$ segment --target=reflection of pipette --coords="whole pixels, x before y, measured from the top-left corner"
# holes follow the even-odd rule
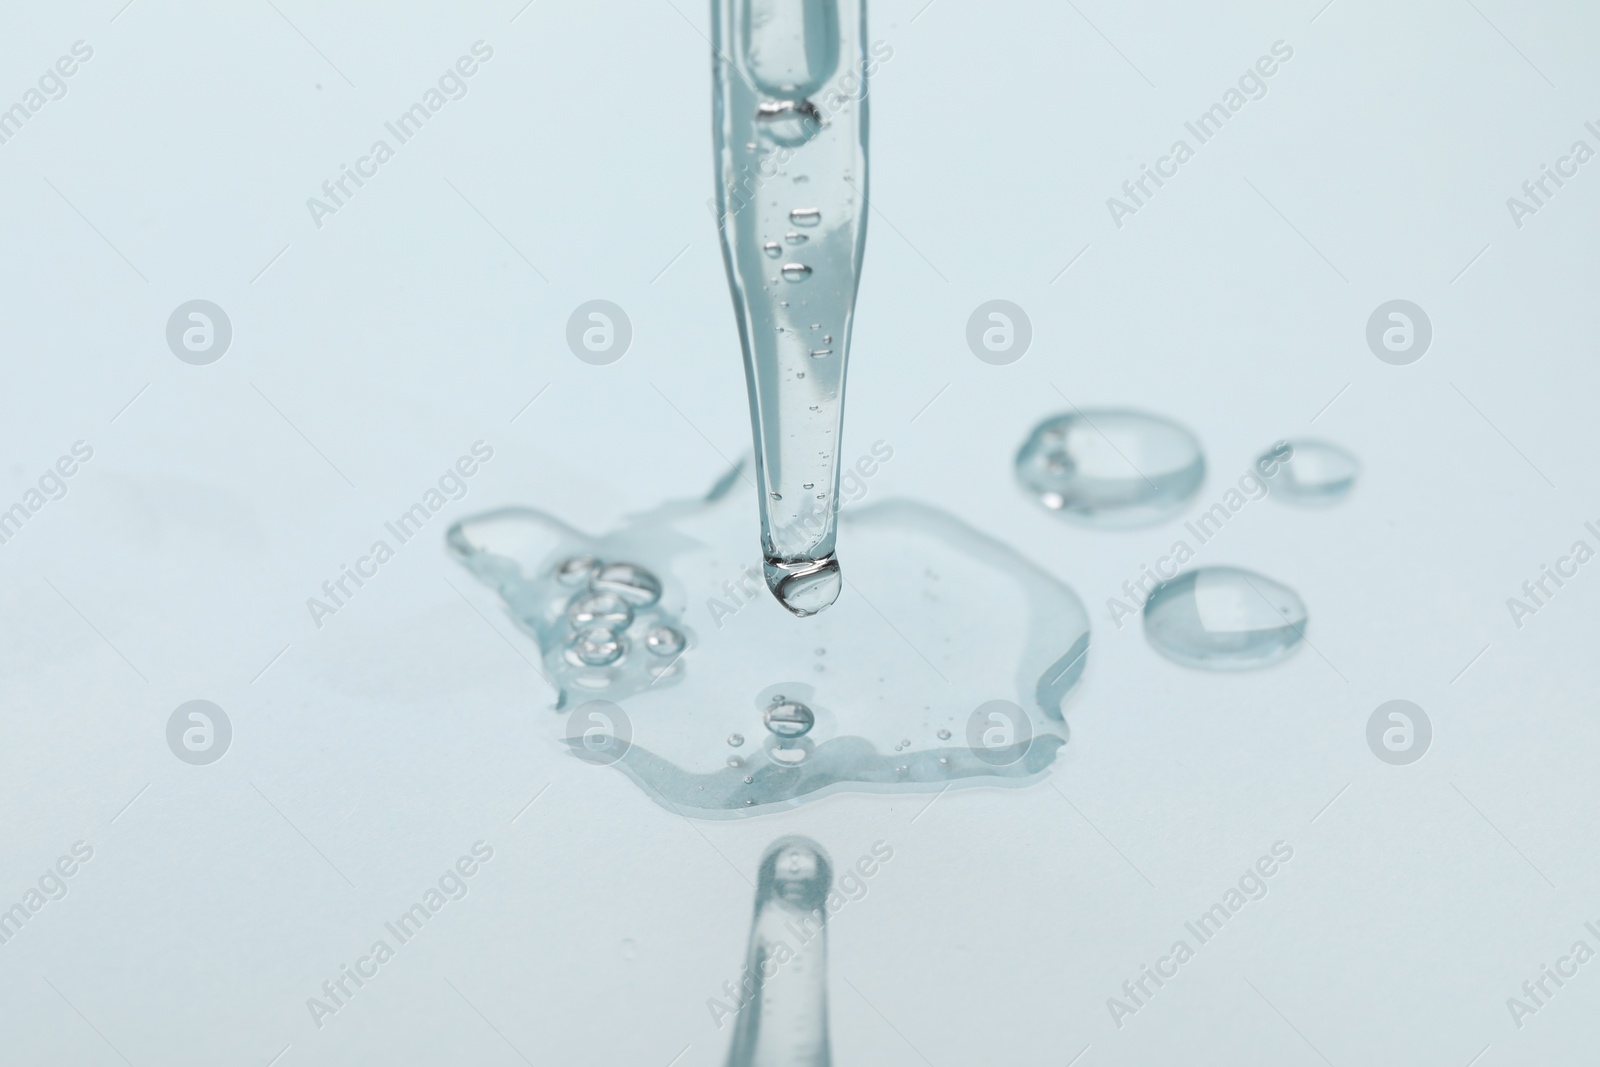
[[[713,0],[718,225],[741,337],[755,440],[766,582],[776,597],[795,615],[813,615],[833,603],[842,584],[835,546],[844,387],[854,305],[864,249],[867,121],[864,0]]]
[[[820,846],[807,838],[795,836],[779,839],[768,848],[760,868],[745,971],[741,984],[748,998],[738,1016],[727,1062],[728,1067],[828,1067],[831,1063],[827,1003],[826,899],[832,883],[831,864]]]

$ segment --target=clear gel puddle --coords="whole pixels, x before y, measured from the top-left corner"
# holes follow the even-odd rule
[[[727,983],[715,1010],[737,1012],[726,1067],[829,1067],[831,1060],[828,1020],[826,901],[833,882],[831,862],[820,845],[806,837],[792,836],[774,841],[762,858],[744,967],[737,981]]]
[[[1144,631],[1150,644],[1165,656],[1185,666],[1210,670],[1235,670],[1261,667],[1289,655],[1302,641],[1308,618],[1303,600],[1289,587],[1253,572],[1231,567],[1213,566],[1190,571],[1156,587],[1143,608]]]
[[[1134,411],[1094,409],[1051,417],[1035,428],[1021,448],[1014,464],[1018,480],[1047,508],[1083,522],[1101,527],[1124,528],[1148,525],[1175,515],[1195,494],[1204,479],[1205,462],[1199,441],[1189,430],[1170,420]]]
[[[865,241],[866,135],[864,0],[715,0],[713,7],[718,211],[724,258],[740,332],[754,433],[764,581],[777,600],[797,616],[811,616],[833,604],[841,589],[835,554],[843,399],[854,306]]]
[[[1288,460],[1279,463],[1274,474],[1266,478],[1270,492],[1281,500],[1307,506],[1324,506],[1333,504],[1344,498],[1353,486],[1360,470],[1360,462],[1354,455],[1339,446],[1319,440],[1298,440],[1289,442],[1293,453]],[[1275,455],[1269,451],[1259,459],[1263,463],[1273,459]]]
[[[668,503],[629,519],[607,535],[591,536],[542,511],[515,507],[465,519],[446,535],[453,555],[501,597],[513,621],[535,643],[559,713],[539,710],[557,744],[574,749],[583,742],[567,738],[567,712],[593,698],[614,702],[626,715],[631,736],[616,766],[667,808],[705,818],[760,813],[840,791],[937,791],[950,785],[1025,784],[1049,767],[1067,736],[1061,705],[1083,673],[1089,642],[1089,620],[1075,592],[1010,549],[939,509],[906,500],[846,505],[840,516],[851,537],[855,595],[824,614],[798,622],[764,592],[760,560],[748,553],[748,514],[754,495],[740,466],[702,499]],[[1010,700],[1027,716],[1031,740],[1000,753],[969,749],[969,721],[981,704]]]

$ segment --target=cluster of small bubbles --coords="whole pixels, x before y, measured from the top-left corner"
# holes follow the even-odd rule
[[[654,606],[662,595],[662,583],[650,570],[635,564],[623,562],[606,563],[593,555],[578,555],[564,559],[555,566],[553,576],[558,585],[575,589],[561,612],[572,633],[560,658],[574,667],[595,668],[613,667],[624,659],[629,646],[625,633],[635,623],[636,611]],[[662,623],[651,627],[642,638],[645,648],[659,657],[677,656],[688,643],[682,632]]]
[[[763,712],[763,720],[768,730],[779,737],[788,738],[795,738],[803,736],[811,730],[815,721],[815,716],[811,709],[804,704],[797,701],[787,701],[779,697]]]
[[[744,735],[735,732],[729,734],[726,740],[728,745],[736,748],[742,746],[745,741]]]

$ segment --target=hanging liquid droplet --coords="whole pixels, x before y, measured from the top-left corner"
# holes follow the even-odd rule
[[[590,587],[597,592],[614,594],[634,607],[646,607],[658,602],[663,588],[658,578],[646,568],[630,563],[613,563],[602,566],[591,579]]]
[[[781,273],[785,281],[796,283],[806,280],[813,272],[812,268],[804,264],[794,263],[787,263],[781,269]]]
[[[659,626],[647,632],[644,639],[646,649],[657,656],[668,657],[677,655],[683,651],[686,645],[686,640],[683,634],[669,626]]]
[[[782,701],[770,705],[763,713],[763,720],[766,727],[771,733],[783,738],[795,738],[803,736],[811,730],[815,722],[815,716],[812,710],[806,705],[797,701]]]
[[[764,566],[764,576],[769,589],[785,608],[798,617],[808,617],[832,605],[837,599],[842,583],[842,575],[836,558],[831,554],[824,559],[791,561],[767,559]]]
[[[1198,491],[1206,470],[1200,443],[1190,431],[1173,421],[1130,410],[1089,410],[1051,417],[1036,427],[1020,449],[1015,462],[1017,478],[1045,507],[1090,524],[1105,527],[1146,526],[1174,515]]]
[[[1306,605],[1294,591],[1274,580],[1240,568],[1215,566],[1199,568],[1156,586],[1143,608],[1143,626],[1148,641],[1159,652],[1182,665],[1209,670],[1255,669],[1285,657],[1301,644],[1308,619]]]
[[[1287,502],[1309,506],[1326,506],[1342,500],[1354,485],[1360,469],[1360,461],[1351,453],[1339,446],[1319,440],[1297,440],[1268,451],[1258,458],[1257,466],[1273,495]]]
[[[816,208],[797,208],[790,211],[789,217],[792,223],[797,226],[809,228],[818,226],[821,222],[821,210]]]

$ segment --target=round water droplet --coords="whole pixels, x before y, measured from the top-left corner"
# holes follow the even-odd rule
[[[949,740],[952,735],[950,730],[946,728],[940,728],[937,732],[937,737],[942,740]]]
[[[623,598],[609,591],[592,591],[574,596],[566,610],[567,618],[575,630],[581,631],[599,629],[617,632],[627,628],[633,620],[633,610]]]
[[[644,607],[657,603],[661,595],[662,587],[658,578],[646,568],[630,563],[612,563],[601,567],[589,584],[594,591],[614,594],[633,606]]]
[[[809,235],[799,233],[794,231],[789,231],[785,236],[786,242],[791,245],[799,245],[809,241]]]
[[[782,246],[776,241],[767,241],[763,246],[764,252],[771,258],[779,258],[783,252]]]
[[[567,659],[575,665],[595,667],[609,666],[621,659],[624,649],[623,641],[612,631],[602,628],[594,628],[579,632],[574,636],[566,654]]]
[[[678,655],[685,648],[686,640],[683,634],[669,626],[658,626],[647,632],[644,638],[645,649],[658,656],[667,657]]]
[[[813,273],[812,268],[804,264],[794,263],[787,263],[780,269],[784,280],[793,283],[797,283],[805,280]]]
[[[748,775],[743,777],[743,782],[746,784],[753,784],[753,776]]]
[[[809,228],[818,226],[821,221],[821,211],[816,208],[797,208],[790,211],[790,220],[797,226]]]
[[[1199,568],[1157,586],[1143,607],[1143,627],[1150,644],[1168,658],[1187,666],[1211,670],[1251,669],[1273,662],[1287,655],[1301,643],[1309,615],[1304,603],[1293,590],[1269,578],[1239,568],[1216,566]]]
[[[602,565],[601,561],[595,556],[586,555],[567,558],[557,565],[554,572],[557,582],[565,586],[573,587],[585,584]]]
[[[798,617],[807,617],[818,613],[834,603],[837,599],[842,583],[840,567],[835,557],[830,555],[824,559],[791,561],[765,560],[764,576],[769,589],[783,606]]]
[[[1360,462],[1354,455],[1339,446],[1319,440],[1297,440],[1280,445],[1258,457],[1257,466],[1272,493],[1280,499],[1297,504],[1315,506],[1332,504],[1343,498],[1353,486],[1360,469]]]
[[[785,738],[795,738],[803,736],[811,730],[815,722],[815,715],[809,707],[797,701],[783,701],[771,705],[763,712],[763,721],[769,731],[777,736]]]
[[[741,747],[744,743],[745,739],[742,734],[736,732],[730,733],[726,739],[727,744],[731,747]]]
[[[1184,426],[1160,417],[1124,410],[1091,410],[1052,417],[1035,428],[1018,453],[1014,466],[1021,485],[1035,493],[1046,507],[1094,525],[1110,527],[1144,526],[1174,515],[1195,494],[1204,479],[1205,463],[1199,442]]]

